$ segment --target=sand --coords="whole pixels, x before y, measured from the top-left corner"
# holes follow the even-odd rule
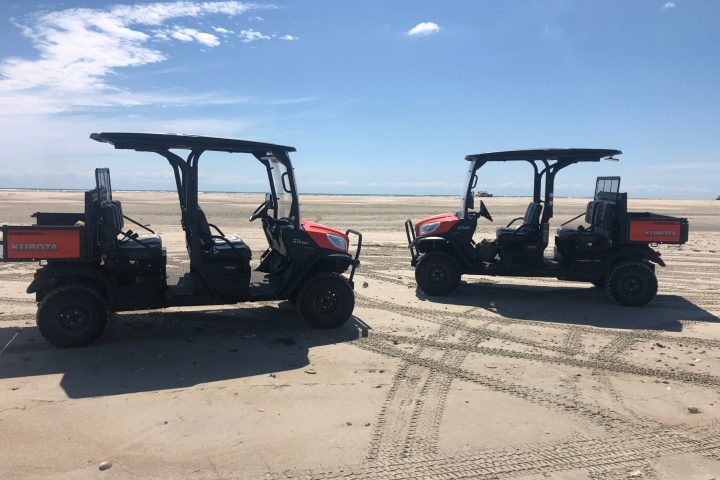
[[[404,197],[302,196],[302,217],[336,227],[361,229],[365,242],[357,278],[355,318],[338,331],[318,331],[305,327],[289,304],[280,302],[119,314],[100,343],[81,350],[60,350],[45,343],[34,325],[35,297],[24,293],[37,265],[0,263],[0,479],[346,478],[350,479],[453,478],[618,478],[701,479],[720,478],[720,294],[720,201],[633,200],[629,208],[690,217],[690,241],[682,247],[659,247],[669,267],[658,270],[660,287],[658,297],[644,309],[613,306],[604,293],[586,284],[543,279],[466,277],[457,291],[447,298],[428,298],[416,290],[402,225],[404,220],[457,209],[456,199],[440,197]],[[187,260],[174,193],[119,193],[125,213],[152,225],[162,236],[172,267],[187,268]],[[246,221],[262,195],[202,194],[200,200],[211,222],[245,239],[258,259],[266,244],[259,225]],[[33,211],[81,211],[81,192],[0,192],[0,224],[27,224]],[[484,199],[496,222],[480,221],[476,241],[525,211],[528,198]],[[558,199],[553,227],[583,211],[586,199]],[[113,466],[102,472],[97,467],[105,460]]]

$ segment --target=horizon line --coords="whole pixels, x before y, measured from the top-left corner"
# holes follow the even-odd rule
[[[305,192],[297,195],[332,196],[377,196],[400,197],[455,197],[459,199],[460,195],[452,194],[444,194],[420,193],[416,194],[408,193],[399,194],[395,193],[355,193]],[[83,192],[88,190],[80,188],[52,188],[30,187],[0,187],[0,192],[74,192]],[[719,198],[705,197],[655,197],[637,196],[627,199],[660,200],[711,200],[715,201]],[[176,194],[177,190],[149,189],[121,189],[112,191],[115,193],[172,193]],[[201,190],[197,193],[202,194],[220,193],[225,194],[264,194],[268,192],[260,191],[236,191],[214,190]],[[487,198],[530,198],[533,194],[521,195],[493,194],[493,197],[475,197],[480,199]],[[582,199],[593,198],[592,196],[574,195],[555,195],[555,198],[573,199],[578,198]]]

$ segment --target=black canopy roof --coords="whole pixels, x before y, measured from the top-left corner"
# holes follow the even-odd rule
[[[599,149],[565,148],[561,149],[555,148],[543,149],[521,150],[493,152],[469,155],[464,158],[469,161],[477,160],[490,161],[522,161],[545,160],[562,160],[589,161],[598,161],[603,158],[609,157],[623,153],[619,150],[609,149]]]
[[[129,149],[141,151],[151,151],[173,149],[203,150],[244,153],[264,153],[270,151],[277,151],[292,152],[297,151],[294,147],[226,138],[173,134],[131,133],[102,132],[104,133],[91,133],[90,138],[97,141],[112,144],[117,149]]]

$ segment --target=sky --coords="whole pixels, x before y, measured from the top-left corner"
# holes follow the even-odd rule
[[[173,189],[172,172],[159,155],[116,150],[88,139],[89,133],[103,131],[165,132],[230,137],[295,146],[299,151],[292,156],[301,193],[458,194],[466,172],[465,154],[512,149],[554,147],[616,148],[623,151],[619,162],[592,163],[565,168],[556,180],[557,196],[591,196],[597,175],[622,175],[622,189],[632,197],[715,198],[720,191],[720,3],[715,0],[595,0],[426,1],[329,0],[246,3],[235,1],[104,2],[95,0],[37,1],[1,0],[0,13],[0,188],[92,188],[94,167],[110,166],[115,189]],[[208,154],[200,160],[201,190],[266,192],[266,176],[260,164],[251,156]],[[477,188],[501,195],[531,194],[530,165],[498,164],[481,169]]]

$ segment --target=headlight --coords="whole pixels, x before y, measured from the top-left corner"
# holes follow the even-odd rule
[[[348,246],[346,240],[342,237],[338,235],[332,234],[327,234],[327,238],[333,246],[340,250],[345,251],[347,251]]]
[[[430,222],[432,223],[428,223],[421,225],[419,231],[419,235],[425,235],[430,233],[436,230],[440,224],[440,222]]]

